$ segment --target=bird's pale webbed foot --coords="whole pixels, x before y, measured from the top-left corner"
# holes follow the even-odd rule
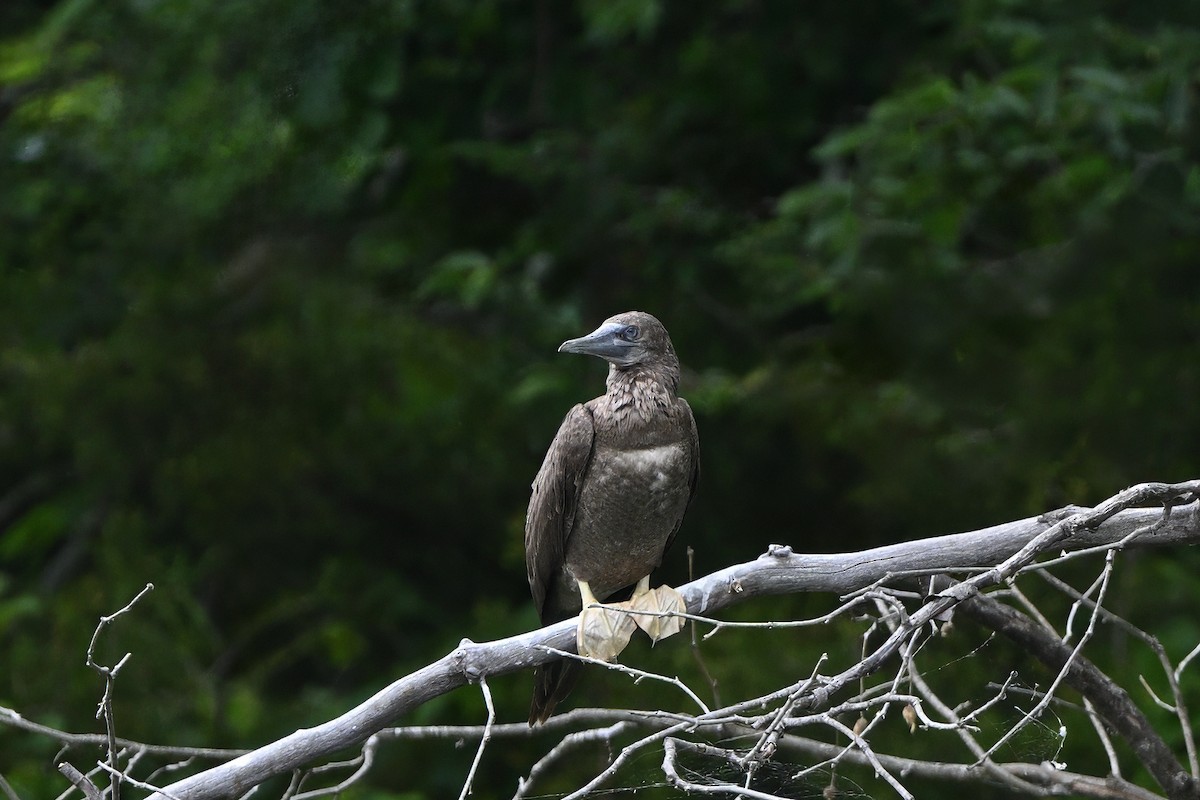
[[[636,625],[630,614],[616,608],[600,604],[585,581],[578,581],[583,608],[580,614],[577,636],[577,648],[580,655],[607,661],[613,661],[628,644]]]
[[[664,612],[686,613],[686,604],[678,591],[666,584],[651,590],[649,586],[649,575],[639,581],[628,604],[630,610],[657,612],[653,614],[634,614],[633,618],[638,627],[642,628],[655,642],[679,632],[683,625],[683,618],[676,616],[662,616]]]

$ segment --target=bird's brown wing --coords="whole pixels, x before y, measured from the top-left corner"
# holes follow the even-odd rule
[[[556,435],[534,480],[526,519],[525,540],[527,575],[536,608],[544,624],[564,617],[555,610],[556,603],[547,604],[548,595],[552,592],[563,564],[566,542],[572,529],[581,485],[592,456],[594,436],[594,424],[591,410],[579,403],[568,412]]]
[[[698,431],[694,416],[687,401],[682,398],[678,398],[677,402],[681,405],[685,412],[690,429],[690,445],[689,450],[692,462],[691,466],[688,491],[688,502],[670,534],[663,549],[664,554],[669,550],[681,526],[688,507],[694,498],[700,474]]]

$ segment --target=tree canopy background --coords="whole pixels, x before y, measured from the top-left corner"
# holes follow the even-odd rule
[[[90,731],[101,682],[82,663],[94,624],[152,581],[157,590],[101,641],[105,658],[134,653],[116,688],[119,733],[171,744],[250,746],[330,716],[467,637],[488,640],[534,627],[520,541],[529,483],[564,412],[602,388],[602,364],[555,354],[556,345],[629,308],[654,312],[671,330],[701,431],[702,486],[679,539],[695,548],[697,574],[755,556],[777,541],[808,551],[837,551],[975,527],[1100,499],[1133,482],[1195,477],[1200,436],[1200,4],[1178,1],[1048,3],[1018,0],[851,3],[446,0],[426,2],[9,0],[0,22],[0,703],[44,723]],[[458,790],[471,753],[433,744],[402,744],[356,796],[434,797]],[[1194,608],[1200,593],[1195,554],[1175,553],[1122,573],[1130,615]],[[778,665],[747,657],[768,638],[714,639],[711,656],[725,686],[759,685],[839,644],[837,635],[788,637]],[[0,728],[0,771],[31,797],[60,792],[51,743]],[[572,703],[658,702],[652,690],[591,674]],[[426,706],[411,722],[481,722],[479,695],[463,691]],[[530,759],[517,750],[485,760],[483,776],[505,797]],[[530,678],[520,674],[493,687],[502,719],[523,719]],[[829,604],[818,596],[754,607],[758,619]],[[1200,637],[1200,623],[1183,623],[1160,635],[1184,648]],[[633,655],[690,669],[684,646]],[[663,571],[670,581],[687,576],[680,546]]]

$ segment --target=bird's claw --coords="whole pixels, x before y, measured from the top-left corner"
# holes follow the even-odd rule
[[[636,626],[630,615],[610,607],[600,605],[583,609],[580,616],[577,632],[577,649],[580,655],[605,661],[613,661],[626,647]]]
[[[647,614],[634,614],[633,618],[637,625],[649,635],[654,642],[673,635],[682,629],[683,619],[677,616],[666,616],[660,615],[671,612],[678,614],[686,612],[686,604],[679,592],[666,584],[640,594],[635,593],[629,602],[631,610],[657,612],[653,615]]]

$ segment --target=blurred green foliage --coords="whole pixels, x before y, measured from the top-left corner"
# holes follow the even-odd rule
[[[13,0],[0,12],[0,703],[48,724],[92,731],[100,681],[82,662],[97,616],[118,609],[148,581],[158,589],[103,637],[102,659],[134,653],[116,688],[119,732],[162,743],[249,746],[329,717],[468,636],[481,641],[532,628],[520,543],[528,484],[564,411],[601,389],[601,365],[555,356],[556,343],[630,307],[656,312],[672,331],[701,429],[704,479],[684,531],[702,572],[755,556],[776,540],[810,551],[841,550],[970,528],[1102,498],[1135,481],[1195,478],[1200,427],[1200,127],[1200,5],[1184,2],[1046,4],[1022,0],[911,3],[587,2],[178,0]],[[823,649],[853,658],[857,629],[791,637],[721,634],[709,654],[728,696],[806,673]],[[1158,635],[1178,654],[1200,637],[1192,613],[1200,588],[1193,554],[1131,558],[1116,586],[1131,618],[1172,620]],[[394,745],[363,797],[436,797],[458,790],[471,754],[436,743]],[[0,728],[0,770],[29,798],[60,791],[52,744]],[[496,747],[485,760],[480,795],[505,795],[536,751]],[[580,688],[574,703],[675,701],[598,674]],[[481,699],[466,689],[425,706],[409,722],[481,721]],[[523,719],[528,675],[495,686],[502,717]],[[695,676],[687,648],[668,646],[628,656]],[[753,605],[758,619],[827,609],[820,596]],[[745,656],[766,645],[784,654],[771,665]],[[1133,645],[1106,642],[1117,665]],[[664,572],[684,579],[679,551]]]

